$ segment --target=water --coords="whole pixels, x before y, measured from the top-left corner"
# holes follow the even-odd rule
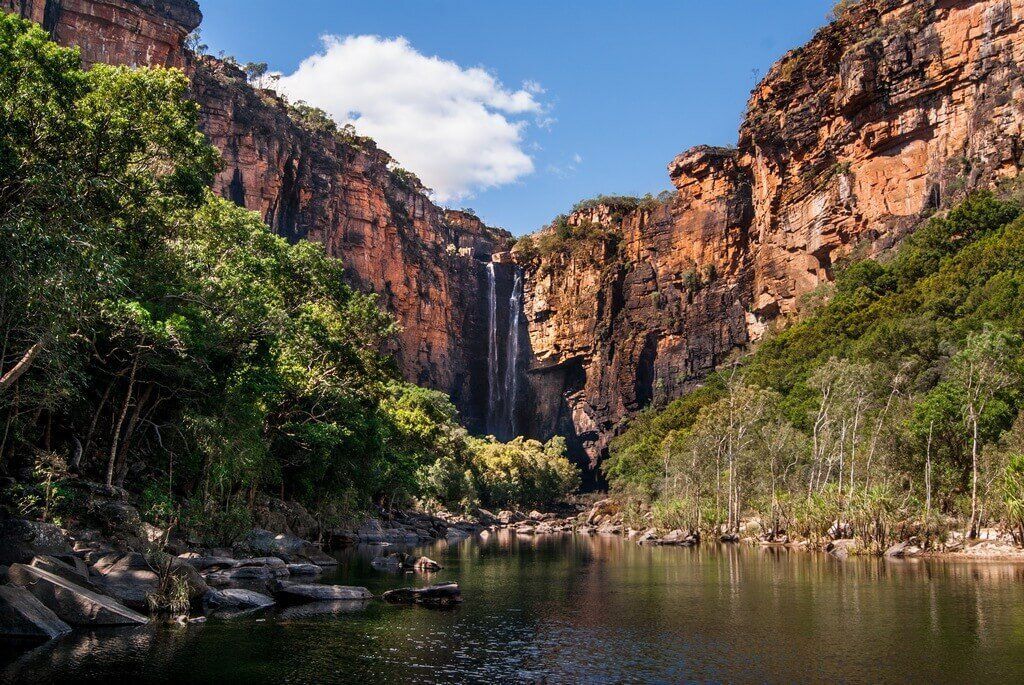
[[[489,262],[486,266],[488,282],[488,360],[487,368],[488,376],[488,396],[486,422],[488,433],[494,433],[495,418],[498,412],[499,390],[498,382],[500,371],[499,366],[497,304],[497,292],[495,266],[494,262]]]
[[[488,285],[488,319],[487,400],[486,431],[502,440],[509,440],[517,435],[516,411],[519,375],[521,314],[523,305],[523,277],[521,269],[514,267],[513,285],[509,296],[507,326],[504,337],[504,365],[501,360],[501,340],[496,265],[492,261],[486,265]]]
[[[642,548],[622,539],[563,536],[518,539],[502,534],[481,542],[469,540],[453,547],[440,543],[422,550],[447,566],[430,581],[458,580],[466,601],[451,611],[370,603],[349,613],[323,615],[292,613],[187,626],[168,625],[75,634],[22,656],[1,673],[7,682],[201,683],[337,683],[548,682],[552,683],[685,682],[1020,682],[1024,667],[1024,566],[998,562],[966,563],[864,559],[841,562],[811,553],[761,550],[746,547]],[[410,582],[427,583],[426,576],[394,576],[371,569],[369,549],[341,551],[342,565],[329,581],[368,585],[375,593]]]
[[[506,361],[504,383],[505,423],[508,429],[507,436],[512,437],[517,436],[517,428],[515,412],[517,402],[518,380],[518,365],[520,353],[519,345],[520,335],[520,315],[523,304],[523,278],[522,271],[516,266],[513,285],[509,301],[509,323],[506,346]]]

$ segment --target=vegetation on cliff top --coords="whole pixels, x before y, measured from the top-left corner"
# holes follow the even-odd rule
[[[856,532],[870,542],[883,545],[897,526],[929,536],[960,524],[973,533],[988,523],[1021,531],[1020,456],[1024,450],[1024,421],[1019,417],[1024,379],[1022,333],[1024,329],[1024,220],[1019,202],[978,192],[948,213],[925,222],[889,261],[859,261],[839,272],[831,299],[802,320],[768,338],[754,354],[709,379],[703,388],[664,407],[641,414],[613,445],[605,470],[613,488],[628,499],[655,503],[655,509],[679,527],[737,530],[741,515],[757,514],[768,537],[794,533],[821,537],[838,523],[840,533]]]
[[[57,518],[74,516],[62,485],[80,476],[140,491],[150,522],[215,532],[244,524],[258,492],[270,492],[303,502],[323,518],[374,502],[402,503],[429,497],[447,504],[504,503],[541,504],[540,498],[564,496],[573,485],[560,443],[484,444],[466,437],[446,396],[401,382],[384,350],[397,325],[373,297],[344,284],[341,266],[313,242],[292,245],[269,232],[258,216],[214,196],[207,190],[219,159],[197,128],[197,105],[184,99],[187,81],[178,70],[95,66],[83,72],[77,51],[56,46],[39,27],[4,14],[0,21],[0,264],[6,279],[0,302],[0,469],[17,479],[3,490],[4,505],[16,514]],[[451,498],[434,484],[447,470],[470,484]],[[533,470],[508,466],[505,459],[530,463]],[[558,487],[551,487],[551,469],[559,475]]]

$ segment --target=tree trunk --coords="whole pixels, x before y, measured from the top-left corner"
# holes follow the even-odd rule
[[[114,472],[118,449],[118,444],[120,432],[127,415],[134,387],[139,357],[138,352],[134,358],[125,399],[113,435],[106,476],[106,485],[112,488]]]
[[[8,390],[31,366],[44,347],[44,340],[41,339],[32,346],[13,367],[4,374],[0,379],[0,395]]]
[[[978,538],[977,521],[977,491],[978,469],[978,418],[972,415],[972,489],[971,514],[969,536],[972,540]]]

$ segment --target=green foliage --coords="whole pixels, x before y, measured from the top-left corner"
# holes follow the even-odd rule
[[[860,260],[843,266],[828,297],[802,319],[768,337],[737,369],[713,375],[699,391],[637,417],[613,445],[604,469],[614,490],[666,501],[676,500],[693,502],[711,495],[723,503],[731,501],[770,519],[769,532],[789,529],[810,537],[822,537],[836,520],[843,520],[870,544],[881,545],[891,538],[896,523],[917,515],[929,501],[934,511],[962,519],[999,515],[989,485],[1003,466],[984,449],[1000,440],[1018,417],[1024,370],[1021,366],[1024,324],[1024,220],[1019,202],[978,191],[945,214],[925,221],[889,260]],[[776,438],[751,440],[748,459],[731,447],[738,438],[735,422],[707,413],[735,394],[733,373],[743,386],[775,392],[769,411],[751,427],[766,426]],[[736,460],[725,463],[722,456],[732,450]],[[783,435],[790,446],[778,450]]]
[[[270,232],[259,216],[214,196],[207,188],[219,160],[196,127],[197,106],[185,99],[187,80],[178,70],[95,67],[84,73],[76,51],[55,46],[39,28],[5,14],[0,20],[0,220],[0,265],[7,279],[0,300],[0,378],[0,462],[12,473],[35,468],[32,482],[5,491],[5,505],[21,514],[60,521],[71,471],[62,455],[74,455],[74,469],[84,476],[139,490],[144,518],[167,528],[180,527],[209,545],[231,543],[253,525],[252,508],[260,492],[300,501],[332,521],[372,503],[407,503],[420,496],[463,507],[477,502],[476,490],[509,500],[538,502],[564,493],[576,483],[556,447],[519,443],[513,466],[480,466],[447,396],[398,381],[392,360],[384,353],[398,327],[374,297],[348,287],[340,264],[312,242],[291,244]],[[346,140],[358,138],[350,127],[339,130],[325,113],[298,102],[291,113],[310,129]],[[177,587],[172,583],[161,589],[160,607],[176,607]],[[251,79],[266,75],[264,65],[249,65]]]
[[[557,436],[546,443],[518,438],[504,444],[492,438],[470,438],[468,443],[471,454],[471,465],[476,481],[476,490],[485,504],[496,507],[526,507],[539,506],[562,500],[578,488],[580,483],[579,471],[565,457],[565,440]]]

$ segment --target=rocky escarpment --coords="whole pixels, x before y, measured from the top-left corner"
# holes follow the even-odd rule
[[[193,55],[183,46],[187,34],[200,24],[201,14],[194,0],[0,0],[0,7],[40,22],[60,43],[80,47],[84,62],[182,67],[191,78],[193,96],[201,109],[201,127],[221,153],[224,163],[214,183],[215,192],[259,213],[276,232],[290,240],[310,239],[323,243],[329,254],[342,260],[354,285],[378,293],[382,304],[394,313],[401,327],[393,350],[402,373],[409,380],[450,393],[468,425],[483,430],[486,388],[473,380],[486,377],[487,309],[481,294],[486,290],[485,263],[495,251],[506,249],[511,237],[507,232],[489,228],[472,215],[444,210],[434,205],[411,176],[393,170],[392,159],[369,139],[329,130],[300,120],[275,93],[250,87],[241,70],[229,62]]]
[[[391,158],[370,139],[303,126],[272,91],[252,89],[237,66],[204,56],[187,61],[194,97],[201,106],[201,127],[222,154],[224,164],[214,183],[214,191],[258,213],[279,234],[291,240],[310,239],[324,244],[329,254],[343,261],[354,284],[377,293],[383,305],[395,314],[401,327],[394,352],[407,379],[450,393],[470,426],[480,424],[483,389],[472,380],[485,377],[487,312],[483,296],[486,280],[484,264],[495,251],[506,249],[511,237],[507,232],[490,228],[468,213],[443,210],[433,204],[410,177],[392,170]]]
[[[103,63],[137,66],[183,66],[185,55],[183,43],[187,34],[199,26],[202,16],[196,0],[0,0],[0,9],[17,13],[43,26],[58,43],[80,47],[84,64]]]
[[[666,204],[644,203],[632,208],[590,207],[569,216],[568,225],[600,225],[606,232],[569,250],[533,254],[520,248],[517,259],[527,270],[525,308],[533,361],[528,375],[537,410],[525,422],[539,438],[558,431],[571,435],[595,462],[624,418],[652,402],[681,395],[730,355],[798,311],[801,296],[833,278],[835,264],[846,258],[877,256],[894,245],[926,214],[944,207],[973,188],[992,186],[1021,172],[1024,81],[1017,66],[1024,55],[1024,0],[867,0],[850,8],[806,45],[783,56],[753,92],[736,149],[696,148],[677,157],[668,167],[676,192]]]
[[[572,239],[550,250],[517,249],[513,260],[488,261],[507,247],[508,235],[487,228],[470,215],[442,211],[370,141],[301,124],[274,94],[249,87],[236,67],[210,58],[192,58],[181,44],[201,18],[193,0],[0,0],[0,6],[41,22],[60,42],[81,46],[84,61],[183,66],[190,75],[205,130],[226,160],[214,186],[217,192],[260,213],[271,227],[291,240],[315,239],[346,264],[352,282],[377,293],[403,326],[394,351],[406,378],[450,392],[472,429],[500,426],[542,438],[561,433],[595,464],[624,419],[647,405],[681,395],[723,362],[799,311],[801,296],[833,278],[836,264],[847,258],[877,256],[896,244],[926,214],[945,206],[973,188],[995,185],[1021,169],[1024,81],[1017,66],[1024,58],[1024,0],[864,0],[777,63],[753,92],[735,149],[696,147],[673,160],[668,169],[675,191],[667,202],[583,206],[563,224]],[[498,383],[514,390],[515,402],[494,398]],[[513,312],[517,297],[522,300],[522,321]]]

